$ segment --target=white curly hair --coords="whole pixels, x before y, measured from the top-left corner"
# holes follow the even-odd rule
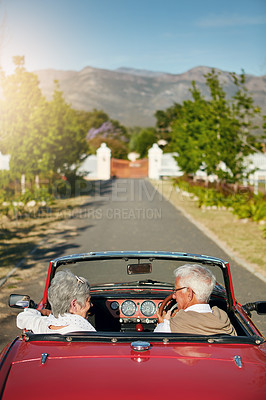
[[[214,288],[215,287],[216,279],[213,273],[207,268],[199,264],[186,264],[181,266],[174,270],[174,274],[176,278],[179,278],[179,284],[182,286],[191,288],[195,294],[196,297],[199,302],[207,303]]]

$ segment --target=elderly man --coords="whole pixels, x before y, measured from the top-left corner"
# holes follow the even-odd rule
[[[208,302],[211,294],[215,285],[216,279],[210,270],[198,264],[186,264],[176,269],[174,273],[176,277],[173,298],[176,299],[178,311],[171,319],[170,312],[162,317],[158,315],[158,325],[153,332],[163,332],[182,333],[208,335],[215,334],[223,334],[236,335],[236,332],[230,321],[227,313],[217,307],[211,308]]]

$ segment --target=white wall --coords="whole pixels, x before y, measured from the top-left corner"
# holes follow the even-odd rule
[[[87,174],[85,176],[86,179],[97,179],[97,156],[95,155],[89,155],[82,164],[78,171],[83,173],[86,172]]]
[[[174,177],[183,175],[183,173],[177,163],[175,158],[173,158],[179,154],[177,153],[166,153],[162,154],[161,164],[160,175],[161,177],[164,176]]]

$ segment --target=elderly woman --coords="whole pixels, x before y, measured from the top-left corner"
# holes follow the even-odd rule
[[[95,331],[95,328],[88,322],[86,318],[91,305],[90,289],[88,281],[84,278],[73,275],[69,270],[64,270],[57,273],[51,282],[51,284],[48,290],[48,300],[51,305],[52,313],[47,316],[47,310],[43,310],[39,311],[34,309],[27,308],[17,316],[17,328],[24,329],[30,330],[34,333],[57,333],[64,334],[76,331]]]

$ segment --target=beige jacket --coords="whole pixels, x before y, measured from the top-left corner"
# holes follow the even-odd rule
[[[231,323],[229,318],[226,312],[215,306],[212,309],[212,313],[201,313],[193,311],[188,311],[186,312],[183,310],[178,311],[174,317],[170,320],[170,324],[171,332],[177,333],[199,334],[203,335],[222,334],[237,335],[235,330]]]

